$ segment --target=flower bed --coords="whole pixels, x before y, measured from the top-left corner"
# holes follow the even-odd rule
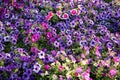
[[[120,78],[120,8],[119,1],[115,0],[116,1],[108,0],[18,0],[20,1],[14,0],[0,0],[0,80],[119,80]]]

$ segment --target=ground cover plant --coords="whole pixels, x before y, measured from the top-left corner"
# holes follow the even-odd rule
[[[120,0],[0,0],[0,80],[120,80]]]

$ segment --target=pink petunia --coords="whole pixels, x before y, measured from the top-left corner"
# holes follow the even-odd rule
[[[49,14],[46,16],[46,20],[49,21],[53,16],[53,12],[51,11],[47,13]]]
[[[59,75],[59,80],[63,80],[63,76],[61,75]]]
[[[48,15],[52,17],[53,16],[53,12],[51,11],[47,13],[49,14]]]
[[[60,17],[62,15],[62,11],[58,11],[57,10],[56,15]]]
[[[48,39],[52,38],[52,33],[51,32],[47,32],[46,35],[47,39]]]
[[[79,68],[76,68],[76,72],[79,73],[83,71],[81,67],[77,67]]]
[[[38,50],[37,47],[31,47],[31,50],[30,51],[34,53],[37,53]]]
[[[50,66],[48,65],[46,65],[44,66],[45,70],[49,70],[50,68]]]
[[[96,52],[95,53],[97,57],[101,57],[101,53],[99,51],[100,47],[98,45],[96,48]]]
[[[90,75],[88,72],[84,72],[83,74],[82,72],[82,76],[84,80],[91,80]]]
[[[47,15],[46,18],[46,19],[48,22],[51,18],[51,16]]]
[[[59,71],[62,72],[64,68],[63,66],[59,66]]]
[[[114,57],[113,60],[115,62],[120,62],[120,58],[118,57]]]
[[[73,9],[70,11],[72,15],[77,15],[77,9]]]
[[[109,73],[111,77],[113,77],[117,74],[117,70],[114,68],[110,70]]]
[[[69,17],[70,16],[66,13],[65,12],[62,16],[63,19],[68,19]]]
[[[48,28],[48,24],[44,22],[41,23],[43,24],[41,24],[43,28],[43,30],[47,30]]]

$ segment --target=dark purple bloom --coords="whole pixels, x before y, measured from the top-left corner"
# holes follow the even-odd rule
[[[5,67],[5,70],[9,72],[13,69],[10,68],[12,67],[8,65],[8,66]]]
[[[108,42],[106,46],[108,46],[106,47],[112,49],[113,47],[113,43],[112,42]]]
[[[22,66],[23,69],[27,69],[29,66],[27,62],[24,62]]]
[[[23,73],[22,78],[24,80],[29,80],[30,78],[30,77],[27,73]]]
[[[25,70],[26,74],[31,75],[32,75],[32,69],[27,69]]]

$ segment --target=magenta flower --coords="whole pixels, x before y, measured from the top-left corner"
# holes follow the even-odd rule
[[[31,47],[31,52],[36,53],[38,51],[37,47]]]
[[[46,19],[48,22],[51,18],[51,16],[47,15],[46,18]]]
[[[114,57],[113,60],[115,62],[120,62],[120,58],[118,57]]]
[[[77,15],[77,10],[75,9],[73,9],[70,11],[72,15]]]
[[[48,39],[52,38],[52,33],[51,32],[47,32],[46,35],[47,39]]]
[[[49,70],[50,68],[50,66],[48,65],[46,65],[44,66],[45,70]]]
[[[53,16],[53,12],[51,10],[46,17],[46,20],[49,21],[52,17]]]
[[[48,24],[44,22],[41,23],[43,24],[41,24],[43,28],[43,30],[47,30],[48,28]]]
[[[66,13],[65,12],[62,16],[63,19],[68,19],[69,17],[70,16]]]
[[[34,43],[40,39],[40,34],[33,34],[31,37],[32,42],[34,42]]]
[[[60,19],[61,14],[62,16],[62,11],[57,11],[56,14]]]

